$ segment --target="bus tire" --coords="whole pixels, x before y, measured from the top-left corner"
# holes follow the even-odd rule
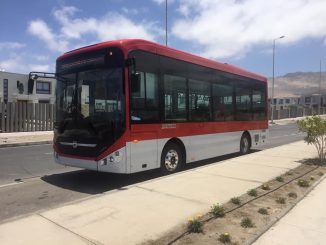
[[[170,174],[176,172],[180,170],[184,164],[184,157],[181,150],[181,147],[177,144],[173,142],[168,143],[164,146],[161,157],[161,170],[163,174]]]
[[[244,133],[241,138],[240,143],[240,154],[244,155],[249,153],[250,151],[251,146],[250,142],[250,138],[249,138],[250,136],[246,133]]]

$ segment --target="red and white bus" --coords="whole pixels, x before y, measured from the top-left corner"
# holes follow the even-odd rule
[[[161,168],[164,173],[171,173],[177,171],[185,164],[235,152],[248,153],[251,147],[257,147],[267,140],[268,131],[267,108],[267,78],[227,64],[223,64],[144,40],[131,39],[105,42],[71,51],[66,53],[57,59],[56,70],[57,83],[56,98],[56,118],[54,140],[54,155],[57,163],[93,170],[116,173],[133,173],[151,169]]]

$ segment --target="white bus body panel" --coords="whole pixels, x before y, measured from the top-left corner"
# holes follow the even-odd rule
[[[100,161],[72,158],[61,156],[55,152],[54,156],[55,162],[63,165],[87,169],[97,171],[107,172],[114,173],[124,173],[122,174],[128,173],[127,166],[127,162],[126,147],[123,147],[109,155],[105,158],[100,160]]]
[[[134,173],[147,170],[159,168],[160,167],[161,155],[164,147],[171,138],[166,138],[164,139],[156,139],[131,142],[127,142],[126,146],[114,152],[105,158],[99,161],[70,158],[61,156],[55,153],[55,161],[60,164],[70,166],[105,172],[118,173]],[[180,137],[178,138],[183,142],[186,152],[186,163],[207,159],[241,151],[240,150],[240,141],[243,131],[236,132],[232,132],[212,134]],[[266,143],[268,136],[268,129],[262,130],[252,130],[248,131],[250,135],[252,149]]]

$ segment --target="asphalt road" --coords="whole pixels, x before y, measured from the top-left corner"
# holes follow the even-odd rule
[[[128,185],[156,178],[161,176],[160,171],[149,171],[141,173],[129,175],[122,175],[96,172],[61,166],[54,163],[51,145],[42,145],[40,146],[17,147],[7,148],[0,148],[0,223],[12,218],[59,206],[63,204],[105,192],[117,189],[123,190]],[[269,143],[259,149],[261,150],[297,141],[303,139],[303,134],[299,133],[295,124],[288,124],[286,125],[274,125],[270,126]],[[204,165],[238,156],[238,153],[199,162],[195,164],[190,164],[187,168],[193,168],[199,165]]]

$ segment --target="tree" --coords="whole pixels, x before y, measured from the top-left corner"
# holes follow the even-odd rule
[[[307,133],[307,134],[304,139],[304,141],[315,146],[317,150],[319,159],[320,160],[320,164],[324,164],[325,160],[326,148],[326,120],[317,115],[313,115],[315,116],[310,116],[298,121],[297,123],[300,131],[303,132]]]

